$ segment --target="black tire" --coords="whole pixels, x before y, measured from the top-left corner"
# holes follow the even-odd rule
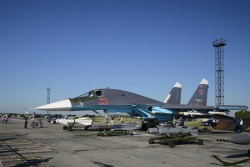
[[[198,145],[203,145],[203,140],[202,139],[198,139]]]
[[[92,126],[89,125],[87,127],[86,125],[84,129],[87,130],[88,130],[88,128]]]
[[[149,144],[154,144],[154,139],[150,138],[148,141]]]
[[[148,124],[144,123],[143,123],[140,130],[143,131],[147,131],[148,127]]]
[[[134,136],[133,132],[129,132],[128,134],[132,136],[133,134]]]
[[[170,149],[171,148],[175,147],[175,142],[170,140],[168,143]]]
[[[67,126],[63,126],[63,130],[67,130],[68,129]]]
[[[250,158],[250,148],[248,151],[248,155]]]
[[[68,127],[68,131],[72,131],[72,127]]]
[[[31,125],[32,128],[35,128],[36,127],[36,123],[34,122],[32,122]]]

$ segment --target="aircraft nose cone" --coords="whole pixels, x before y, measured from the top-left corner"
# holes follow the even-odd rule
[[[40,106],[35,108],[35,109],[39,110],[43,110],[56,111],[70,111],[72,107],[72,105],[69,99],[65,99],[67,100],[64,100],[52,103],[45,105]]]

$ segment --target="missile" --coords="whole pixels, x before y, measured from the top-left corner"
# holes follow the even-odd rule
[[[148,128],[147,132],[150,134],[157,134],[158,130],[158,128]]]
[[[235,144],[239,144],[244,145],[250,144],[250,134],[241,134],[237,135],[231,138],[230,141],[231,142]]]
[[[176,134],[191,134],[193,136],[197,136],[198,134],[198,129],[193,127],[189,127],[185,128],[179,127],[173,128],[175,127],[172,127],[168,128],[150,128],[148,129],[148,133],[153,134],[167,135]]]

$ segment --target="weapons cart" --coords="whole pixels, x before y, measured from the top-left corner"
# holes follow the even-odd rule
[[[174,147],[176,143],[177,144],[182,144],[193,143],[195,142],[199,144],[199,145],[203,145],[203,141],[202,139],[198,139],[197,134],[198,130],[193,128],[194,127],[181,128],[183,127],[179,127],[175,128],[150,128],[148,131],[148,133],[154,133],[160,136],[158,136],[150,138],[148,141],[149,144],[153,144],[156,142],[165,143],[163,144],[168,144],[169,147]]]

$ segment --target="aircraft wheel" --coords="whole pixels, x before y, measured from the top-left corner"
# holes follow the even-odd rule
[[[144,123],[143,123],[141,127],[141,131],[147,131],[148,127],[148,124]]]
[[[248,156],[250,156],[250,148],[248,151]]]
[[[202,139],[198,139],[198,145],[203,145],[203,140]]]
[[[133,132],[128,132],[128,135],[132,135],[130,136],[134,135]]]
[[[63,130],[67,130],[68,129],[67,126],[63,126]]]
[[[148,141],[149,144],[154,144],[154,139],[150,138]]]
[[[87,127],[86,125],[84,129],[87,130],[88,130],[89,127],[92,127],[88,125]]]
[[[171,148],[175,147],[175,145],[174,141],[172,141],[170,140],[168,144],[169,146],[169,148]]]
[[[72,131],[72,127],[68,127],[68,131]]]

